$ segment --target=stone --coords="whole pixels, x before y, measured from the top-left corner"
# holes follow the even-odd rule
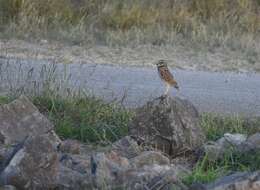
[[[10,158],[12,153],[14,150],[14,148],[10,146],[10,147],[5,146],[7,145],[0,145],[0,164],[1,168],[0,166],[0,171],[2,171],[6,164],[6,162],[8,159],[9,158]]]
[[[242,150],[241,147],[243,147],[245,142],[246,142],[247,136],[243,134],[235,134],[226,133],[223,137],[214,142],[211,141],[206,143],[203,147],[205,154],[207,154],[208,158],[210,161],[214,161],[220,158],[224,155],[224,153],[230,150],[234,151],[238,151]]]
[[[69,139],[64,141],[60,144],[59,149],[59,150],[63,152],[64,153],[79,154],[80,154],[80,145],[81,147],[80,143],[76,140],[71,140]]]
[[[7,166],[1,174],[1,183],[8,185],[13,185],[19,189],[50,189],[54,187],[54,184],[57,177],[57,173],[59,164],[58,155],[55,149],[51,143],[48,135],[43,135],[39,136],[29,137],[24,143],[23,147],[14,155]]]
[[[170,190],[170,187],[174,186],[177,187],[173,189],[178,189],[185,190],[187,189],[178,178],[178,173],[176,173],[175,168],[165,165],[161,166],[156,164],[148,166],[146,166],[133,170],[128,170],[128,171],[121,174],[120,177],[121,185],[123,185],[123,188],[129,190],[134,190],[153,189],[157,189]]]
[[[121,168],[124,170],[129,168],[129,164],[130,166],[128,159],[119,155],[118,153],[114,151],[111,151],[105,154],[107,159],[112,162],[116,164]]]
[[[112,144],[112,150],[118,153],[119,155],[128,159],[135,157],[140,154],[142,150],[141,148],[134,139],[129,136],[127,136],[117,141]]]
[[[252,135],[248,137],[248,138],[245,143],[245,146],[246,144],[248,148],[252,150],[252,149],[255,150],[260,150],[260,133],[256,133]]]
[[[205,186],[205,189],[210,190],[259,190],[260,188],[260,171],[257,171],[253,172],[238,172],[228,176],[226,176],[216,180],[216,181]]]
[[[0,190],[17,190],[17,188],[13,186],[9,185],[5,185],[5,186],[0,187]]]
[[[59,159],[60,163],[64,166],[73,170],[76,171],[81,174],[85,174],[89,172],[90,174],[90,157],[85,155],[66,154],[65,154],[61,154]]]
[[[204,145],[203,150],[204,152],[207,157],[208,160],[213,162],[222,157],[225,152],[224,153],[224,149],[222,149],[221,145],[220,145],[216,142],[208,142]]]
[[[49,133],[54,129],[52,124],[45,116],[41,114],[35,106],[25,96],[21,96],[21,97],[10,103],[5,105],[0,106],[0,141],[5,144],[16,144],[22,142],[25,138],[29,136],[34,136]],[[55,141],[59,141],[59,139],[56,135]]]
[[[112,152],[106,153],[98,153],[94,155],[93,154],[91,158],[92,162],[91,164],[92,164],[91,168],[93,177],[94,177],[94,181],[97,187],[100,188],[104,186],[104,184],[110,185],[111,186],[116,183],[121,176],[121,174],[125,172],[129,169],[130,165],[127,159],[118,155],[116,152],[110,151]],[[95,165],[95,167],[93,170],[93,165]]]
[[[146,152],[142,152],[142,153],[131,160],[131,164],[133,164],[136,168],[140,168],[146,165],[151,165],[155,164],[162,165],[169,165],[170,163],[170,162],[169,158],[168,158],[161,153],[160,152],[152,151],[144,151]]]
[[[135,117],[129,125],[129,131],[131,136],[138,140],[141,144],[154,147],[173,157],[179,156],[180,154],[184,154],[194,150],[198,148],[202,145],[205,140],[205,136],[202,130],[199,125],[199,116],[198,112],[194,106],[187,100],[182,99],[177,97],[170,97],[160,97],[153,100],[142,107],[137,109]]]
[[[82,174],[76,171],[63,166],[60,166],[59,168],[57,180],[56,187],[55,189],[60,190],[85,190],[94,189],[91,176],[87,174]]]
[[[192,184],[189,189],[192,190],[207,190],[204,184],[197,182],[196,182]]]
[[[226,143],[224,145],[225,147],[225,145],[229,147],[229,145],[232,145],[233,147],[237,147],[239,146],[247,140],[247,135],[241,134],[236,133],[236,134],[225,133],[224,136],[225,141],[222,143]]]

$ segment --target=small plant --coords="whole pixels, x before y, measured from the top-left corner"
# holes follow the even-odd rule
[[[10,102],[11,98],[10,98],[6,96],[0,96],[0,105],[2,105]]]

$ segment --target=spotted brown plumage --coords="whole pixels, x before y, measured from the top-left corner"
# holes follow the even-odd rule
[[[158,71],[158,73],[161,79],[165,82],[166,86],[166,89],[165,94],[167,94],[171,86],[172,87],[176,87],[174,88],[179,89],[179,87],[172,74],[171,74],[169,69],[168,68],[166,61],[162,60],[158,61],[158,63],[156,63]]]

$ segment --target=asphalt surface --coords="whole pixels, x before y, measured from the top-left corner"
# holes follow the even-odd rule
[[[136,67],[84,64],[70,64],[66,65],[62,64],[52,64],[47,61],[24,60],[8,59],[0,58],[0,91],[4,92],[25,86],[32,86],[37,81],[39,82],[46,78],[55,74],[55,83],[65,84],[74,90],[83,89],[88,93],[98,96],[107,101],[115,100],[120,101],[127,107],[137,107],[142,105],[149,100],[159,96],[164,93],[164,85],[159,79],[156,67]],[[200,112],[214,112],[222,114],[241,114],[247,116],[260,116],[260,74],[215,73],[198,71],[173,70],[171,67],[173,73],[180,86],[180,91],[171,90],[171,95],[188,99],[197,107]]]

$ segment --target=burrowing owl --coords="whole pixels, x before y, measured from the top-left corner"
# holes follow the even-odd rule
[[[158,71],[158,73],[161,79],[165,82],[166,86],[166,89],[164,94],[167,95],[170,88],[171,87],[175,87],[178,91],[179,89],[179,87],[173,76],[170,72],[168,68],[167,64],[165,60],[161,60],[156,63]]]

